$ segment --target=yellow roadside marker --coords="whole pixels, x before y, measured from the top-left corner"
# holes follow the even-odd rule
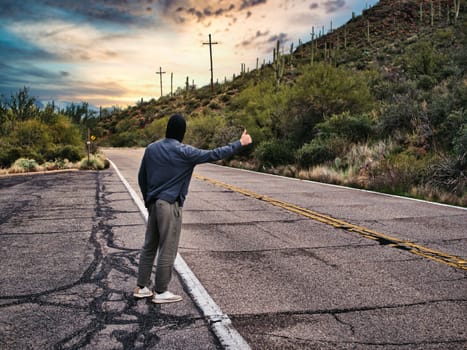
[[[253,198],[264,201],[273,205],[298,214],[313,220],[338,228],[343,229],[350,232],[354,232],[366,238],[378,241],[380,244],[404,250],[416,255],[463,270],[467,270],[467,261],[459,257],[439,251],[408,241],[394,237],[360,226],[349,223],[315,211],[282,201],[244,189],[221,182],[198,174],[193,174],[195,178],[215,185],[244,195]]]

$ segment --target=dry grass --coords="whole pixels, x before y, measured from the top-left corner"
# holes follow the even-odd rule
[[[419,198],[431,201],[443,203],[455,205],[466,207],[467,205],[467,194],[460,197],[452,193],[450,193],[436,189],[428,185],[423,186],[419,186],[413,187],[410,191],[410,195],[416,198]]]
[[[32,159],[19,158],[10,168],[0,168],[0,175],[16,174],[20,174],[34,172],[41,172],[76,169],[90,169],[101,170],[109,167],[109,162],[103,154],[96,154],[91,157],[89,167],[87,163],[87,157],[78,162],[73,163],[67,160],[57,160],[53,162],[47,162],[39,165]]]

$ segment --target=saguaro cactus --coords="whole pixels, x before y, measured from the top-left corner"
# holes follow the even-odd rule
[[[432,27],[434,24],[434,11],[433,0],[430,0],[430,23]]]
[[[366,30],[367,41],[370,42],[370,23],[371,22],[367,21],[367,32]]]
[[[420,3],[419,17],[420,21],[420,25],[424,24],[423,23],[423,3]]]
[[[311,40],[311,54],[310,63],[313,64],[314,62],[314,38],[315,34],[314,31],[314,27],[312,27]]]
[[[460,1],[462,0],[454,0],[453,4],[454,16],[454,23],[457,24],[457,20],[459,15],[460,9]]]
[[[284,72],[284,61],[283,57],[280,53],[280,42],[278,39],[276,46],[274,57],[273,67],[274,67],[276,82],[276,88],[277,90],[280,84],[280,81]]]

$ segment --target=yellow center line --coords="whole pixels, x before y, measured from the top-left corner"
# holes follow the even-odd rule
[[[366,238],[379,241],[382,244],[405,250],[413,254],[424,257],[431,260],[464,270],[467,270],[467,261],[459,257],[442,252],[405,240],[394,237],[360,226],[316,212],[312,210],[279,200],[244,189],[221,182],[198,174],[193,174],[195,178],[244,195],[253,198],[264,201],[268,203],[316,221],[351,232],[354,232]]]

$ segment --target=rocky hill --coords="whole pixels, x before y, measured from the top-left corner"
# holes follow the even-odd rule
[[[323,36],[302,44],[291,54],[283,54],[284,66],[280,75],[281,81],[294,81],[301,73],[301,66],[309,64],[312,60],[316,61],[325,60],[336,65],[344,65],[350,68],[361,69],[374,68],[388,75],[397,76],[405,73],[400,71],[400,57],[407,46],[425,37],[434,35],[439,28],[449,28],[457,20],[455,6],[457,1],[449,0],[381,0],[375,6],[363,11],[362,15],[354,16],[344,25]],[[154,120],[176,111],[186,115],[201,114],[206,110],[221,111],[227,106],[233,97],[253,80],[257,80],[259,76],[274,74],[274,62],[260,67],[259,71],[240,72],[234,80],[220,84],[216,84],[214,94],[210,94],[210,87],[180,89],[174,96],[164,96],[159,99],[139,103],[122,111],[118,109],[112,113],[106,113],[97,130],[103,141],[110,135],[133,128],[143,128]],[[463,45],[447,35],[446,40],[451,40],[445,44]],[[123,123],[125,127],[117,127],[118,123]],[[280,52],[286,51],[281,45]],[[461,6],[460,13],[465,9]]]

